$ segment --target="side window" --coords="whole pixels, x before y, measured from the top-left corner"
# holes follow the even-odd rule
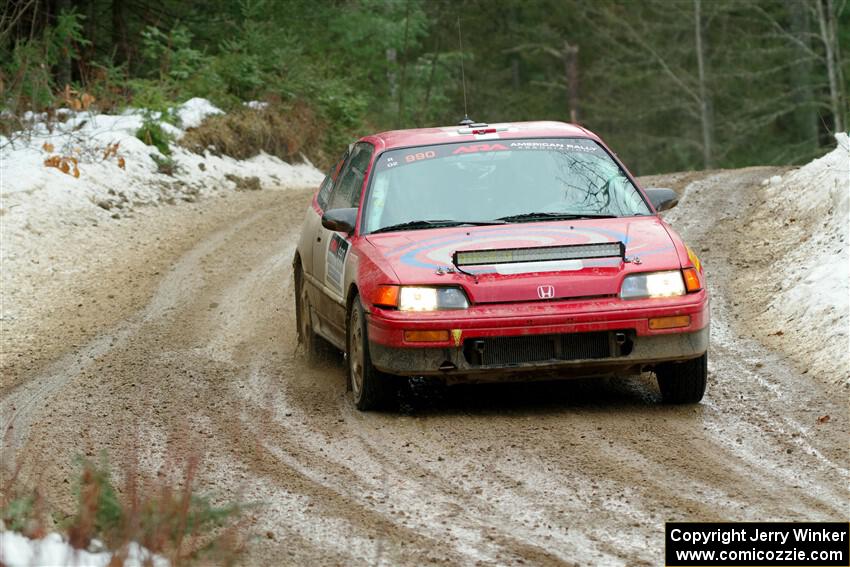
[[[357,207],[358,206],[366,170],[371,159],[373,148],[369,143],[359,143],[355,145],[351,156],[337,179],[328,207],[329,209]]]
[[[326,210],[335,181],[348,155],[347,151],[338,162],[331,167],[320,187],[317,197],[317,201],[319,206],[322,210]]]

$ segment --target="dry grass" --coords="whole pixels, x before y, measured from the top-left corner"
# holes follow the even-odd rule
[[[64,532],[70,545],[76,549],[88,549],[96,538],[114,554],[111,566],[123,566],[131,542],[136,542],[152,552],[165,557],[175,566],[198,564],[234,565],[245,551],[246,537],[244,526],[239,520],[242,508],[235,504],[216,506],[207,497],[196,494],[194,487],[200,459],[195,455],[189,457],[182,466],[178,480],[170,483],[163,478],[143,478],[134,462],[126,463],[122,468],[124,480],[119,489],[112,481],[112,475],[104,456],[99,463],[85,459],[80,461],[81,470],[75,486],[77,500],[75,513],[58,524],[50,521],[42,491],[21,486],[17,468],[3,485],[0,498],[0,516],[6,528],[20,533],[32,539],[40,539],[52,531]]]
[[[271,102],[265,108],[255,109],[244,107],[222,115],[208,117],[199,127],[188,130],[180,141],[180,145],[198,154],[208,151],[216,155],[226,155],[238,159],[246,159],[258,155],[261,151],[289,162],[300,162],[304,154],[317,165],[324,166],[327,160],[322,151],[322,128],[311,109],[301,102],[289,107],[279,103]]]

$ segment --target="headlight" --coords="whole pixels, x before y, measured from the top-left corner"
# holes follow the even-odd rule
[[[680,270],[638,274],[627,276],[622,283],[620,294],[621,299],[632,299],[666,297],[685,295],[685,288]]]
[[[459,288],[447,287],[418,287],[402,286],[400,290],[398,308],[403,311],[429,311],[445,309],[465,309],[469,307],[468,301],[463,291]]]

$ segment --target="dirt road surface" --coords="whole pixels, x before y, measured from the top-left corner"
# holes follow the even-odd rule
[[[466,565],[661,564],[665,520],[840,520],[848,518],[848,415],[846,395],[760,343],[733,291],[738,267],[733,256],[760,182],[774,170],[754,168],[667,179],[682,186],[691,181],[712,185],[696,199],[685,199],[669,218],[706,263],[713,295],[709,390],[702,405],[679,407],[662,406],[652,375],[602,380],[450,388],[440,400],[415,394],[406,413],[358,413],[349,402],[341,356],[309,368],[295,340],[291,261],[309,191],[241,193],[187,209],[163,226],[152,215],[122,221],[126,233],[157,234],[154,244],[120,254],[108,246],[100,257],[80,258],[96,270],[84,304],[54,289],[51,316],[18,343],[18,357],[6,359],[0,413],[5,432],[2,454],[6,470],[20,464],[22,478],[39,483],[53,503],[70,508],[69,485],[76,455],[96,455],[104,448],[119,465],[135,455],[143,472],[168,475],[186,454],[201,452],[200,488],[222,501],[236,499],[259,504],[248,511],[248,529],[257,536],[249,546],[246,564],[376,565],[462,564]]]

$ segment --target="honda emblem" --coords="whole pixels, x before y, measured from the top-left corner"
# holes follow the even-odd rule
[[[549,299],[554,297],[554,286],[550,285],[542,285],[537,288],[538,297],[541,299]]]

